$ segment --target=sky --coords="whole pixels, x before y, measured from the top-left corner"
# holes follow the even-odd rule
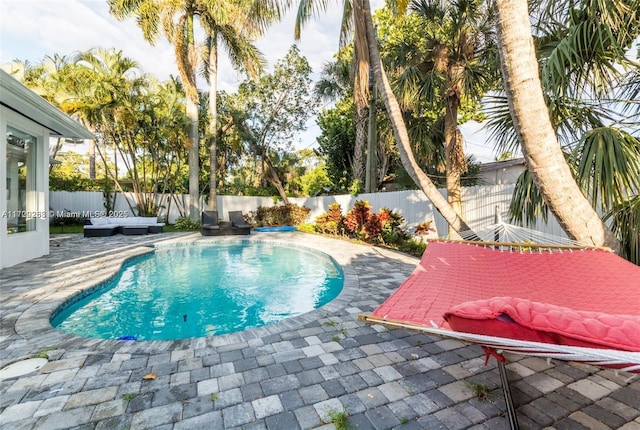
[[[145,41],[141,31],[133,19],[119,21],[110,16],[106,0],[0,0],[0,65],[17,59],[37,63],[46,56],[55,54],[66,55],[96,47],[115,48],[139,62],[143,71],[154,75],[163,80],[179,75],[171,46],[161,37],[154,46]],[[294,41],[294,12],[289,12],[282,22],[272,27],[256,44],[266,57],[269,67],[285,55],[291,45],[297,43],[301,53],[307,58],[314,72],[313,78],[316,79],[324,64],[331,61],[338,48],[339,29],[342,11],[340,3],[336,0],[325,13],[311,20],[303,30],[300,41]],[[486,135],[477,124],[470,124],[462,127],[467,153],[473,153],[479,161],[489,162],[495,159],[492,149],[485,146]],[[218,90],[234,91],[242,79],[232,68],[225,54],[220,56]],[[320,131],[312,118],[307,124],[307,131],[301,134],[295,147],[304,148],[317,146],[315,139]],[[372,0],[373,9],[383,5],[383,0]],[[207,90],[206,83],[199,82],[199,89]]]

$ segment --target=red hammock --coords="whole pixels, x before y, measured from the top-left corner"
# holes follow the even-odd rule
[[[501,250],[466,242],[430,242],[415,272],[392,295],[370,315],[361,315],[361,320],[403,328],[414,329],[437,327],[451,333],[466,333],[465,340],[473,340],[475,335],[480,335],[478,343],[509,350],[509,339],[532,343],[518,346],[520,352],[541,349],[534,343],[586,348],[593,348],[632,352],[630,361],[628,355],[611,361],[598,359],[601,365],[616,367],[634,366],[633,372],[640,370],[640,308],[640,268],[608,251],[599,249],[528,250]],[[502,338],[489,342],[479,340],[483,336]],[[580,359],[573,349],[566,359]]]

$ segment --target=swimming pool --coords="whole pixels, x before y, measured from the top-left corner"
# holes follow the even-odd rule
[[[84,337],[107,339],[153,340],[173,340],[224,334],[262,326],[305,313],[322,306],[337,297],[342,290],[344,277],[340,266],[329,256],[320,252],[301,247],[262,242],[241,242],[220,244],[160,247],[155,252],[126,263],[115,277],[92,294],[64,306],[53,314],[51,324],[63,332]]]

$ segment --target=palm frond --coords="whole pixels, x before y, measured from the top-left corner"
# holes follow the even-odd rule
[[[506,95],[491,95],[484,98],[484,103],[485,107],[482,111],[489,117],[486,126],[489,133],[489,140],[495,142],[496,152],[508,152],[515,153],[519,152],[520,146],[513,122]]]
[[[225,25],[220,28],[220,41],[227,53],[232,65],[235,69],[245,71],[252,79],[257,79],[264,69],[266,65],[266,59],[261,51],[257,47],[236,31],[234,27],[230,25]]]
[[[355,21],[353,4],[351,0],[345,0],[343,3],[343,10],[341,22],[339,42],[339,46],[342,47],[349,45],[349,41],[353,39],[354,25],[354,21]]]
[[[534,226],[539,216],[546,223],[548,219],[549,210],[539,190],[535,184],[531,174],[527,169],[521,173],[516,183],[509,208],[509,214],[512,223],[524,226]]]
[[[604,220],[611,220],[611,229],[621,242],[621,256],[627,259],[636,265],[640,265],[640,227],[640,199],[640,195],[635,195],[624,201],[617,204],[605,215]]]
[[[578,160],[578,181],[589,195],[594,204],[599,204],[601,208],[609,208],[613,205],[624,200],[631,194],[640,193],[640,140],[624,131],[609,127],[601,127],[585,133],[581,141],[581,149]]]
[[[549,56],[543,59],[542,78],[544,87],[558,95],[575,97],[586,93],[605,94],[618,82],[621,76],[619,65],[627,62],[624,51],[617,42],[616,36],[609,27],[596,20],[576,17],[577,22],[570,26],[566,33],[555,33],[562,37],[549,52]],[[547,47],[551,46],[548,41]]]
[[[640,115],[640,64],[636,64],[636,66],[626,74],[623,80],[623,84],[619,89],[616,95],[618,99],[623,101],[622,110],[624,112],[636,113],[636,115]],[[640,58],[640,43],[639,48],[638,58]],[[636,127],[640,129],[640,125],[636,123]]]
[[[296,40],[299,40],[301,36],[301,30],[311,17],[325,11],[328,5],[328,0],[301,0],[298,6],[294,28],[294,36]]]

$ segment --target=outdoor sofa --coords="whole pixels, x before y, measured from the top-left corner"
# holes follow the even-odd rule
[[[108,217],[89,218],[89,224],[84,226],[84,237],[102,237],[111,236],[116,234],[133,235],[141,235],[149,233],[161,233],[165,224],[157,222],[157,217],[126,217],[122,218]]]

